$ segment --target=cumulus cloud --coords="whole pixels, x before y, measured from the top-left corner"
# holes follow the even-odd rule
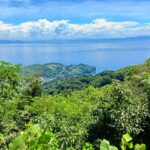
[[[150,35],[150,25],[148,24],[142,27],[141,28],[137,22],[124,21],[126,22],[114,22],[108,21],[105,19],[98,19],[94,20],[90,23],[82,24],[76,24],[70,23],[70,21],[69,20],[49,21],[46,19],[40,19],[40,20],[33,22],[28,22],[22,23],[18,25],[7,24],[2,21],[0,21],[0,39],[3,40],[45,40],[66,39],[92,39],[113,38],[128,37],[137,36]]]

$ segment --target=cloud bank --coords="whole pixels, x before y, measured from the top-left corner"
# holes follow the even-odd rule
[[[146,24],[143,26],[139,26],[141,25],[137,22],[132,22],[128,21],[118,22],[107,21],[106,19],[96,19],[89,23],[79,24],[72,23],[68,20],[50,21],[46,19],[40,19],[40,20],[32,22],[25,22],[18,25],[9,24],[5,23],[2,21],[0,21],[0,40],[56,40],[60,39],[64,40],[69,39],[94,39],[113,38],[132,37],[137,36],[141,36],[150,35],[150,24]]]

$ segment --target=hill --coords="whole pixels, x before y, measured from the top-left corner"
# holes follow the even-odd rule
[[[92,66],[82,64],[76,65],[65,65],[58,63],[49,63],[42,65],[38,64],[27,66],[22,68],[20,72],[25,78],[32,75],[36,73],[40,75],[43,78],[44,82],[52,82],[60,80],[67,79],[74,77],[81,76],[90,75],[94,75],[96,72],[96,68]]]

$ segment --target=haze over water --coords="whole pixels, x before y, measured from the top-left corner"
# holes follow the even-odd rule
[[[28,65],[34,64],[55,63],[60,63],[69,65],[70,64],[81,64],[79,63],[91,65],[96,67],[98,72],[105,70],[114,70],[127,66],[136,64],[143,63],[145,59],[150,57],[150,40],[132,40],[130,41],[114,41],[96,42],[90,43],[86,42],[66,43],[40,44],[0,44],[0,60],[11,62],[11,63],[16,64],[20,63],[25,66]]]

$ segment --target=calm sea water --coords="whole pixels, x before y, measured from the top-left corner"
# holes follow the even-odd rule
[[[150,40],[145,40],[139,41],[140,40],[136,41],[123,41],[93,43],[74,43],[44,44],[0,44],[0,60],[2,60],[10,62],[14,64],[20,63],[26,66],[27,65],[35,64],[54,63],[73,64],[77,64],[81,63],[95,66],[97,68],[97,72],[102,71],[107,69],[111,70],[115,70],[123,67],[135,64],[143,63],[145,59],[150,57]]]

